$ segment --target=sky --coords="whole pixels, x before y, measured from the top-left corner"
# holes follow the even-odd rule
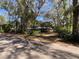
[[[3,9],[0,9],[0,15],[5,16],[5,14],[8,12]]]
[[[35,8],[36,12],[39,12],[39,16],[36,17],[37,22],[38,21],[40,21],[44,22],[46,18],[46,21],[48,19],[50,21],[53,19],[49,19],[45,17],[44,16],[49,10],[50,12],[52,8],[53,10],[53,6],[54,6],[52,2],[54,1],[50,0],[45,0],[45,2],[41,8],[39,10],[38,8],[39,4],[38,0],[35,0],[35,5],[36,3]],[[7,20],[8,18],[8,14],[6,10],[2,9],[0,9],[0,15],[4,16]]]
[[[43,21],[44,23],[44,17],[45,19],[44,15],[49,11],[52,9],[53,5],[51,1],[52,0],[45,0],[45,2],[43,6],[38,10],[39,9],[37,8],[39,5],[39,4],[38,0],[35,0],[35,4],[36,2],[37,4],[37,7],[35,8],[38,13],[39,10],[39,13],[40,15],[36,17],[36,20],[39,21]],[[4,16],[7,20],[8,18],[8,14],[6,10],[2,9],[0,9],[0,15]]]
[[[5,17],[6,21],[8,20],[8,12],[6,10],[2,9],[0,9],[0,15]]]
[[[36,0],[36,4],[35,8],[36,12],[39,12],[39,16],[36,17],[36,19],[37,21],[46,22],[44,21],[49,22],[46,20],[52,21],[52,19],[49,19],[44,16],[45,14],[53,8],[53,5],[51,0],[45,0],[45,2],[41,8],[39,9],[38,10],[39,2]]]
[[[39,11],[41,12],[39,13],[44,15],[53,8],[53,5],[51,0],[45,0],[45,3],[44,4]]]
[[[39,9],[38,10],[39,5],[39,1],[37,0],[35,0],[35,11],[40,13],[41,15],[45,15],[45,13],[46,13],[52,9],[53,5],[51,0],[45,0],[45,2],[41,8]]]
[[[45,4],[43,5],[39,11],[40,15],[36,17],[36,20],[44,22],[46,21],[47,22],[53,22],[53,19],[50,19],[43,16],[47,13],[47,12],[52,10],[53,8],[54,10],[54,4],[52,0],[45,0]],[[72,0],[67,0],[67,4],[68,2],[67,6],[69,9],[69,5],[72,5]],[[58,1],[59,1],[60,0],[58,0]]]

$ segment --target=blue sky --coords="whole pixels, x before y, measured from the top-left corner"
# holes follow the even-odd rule
[[[53,22],[53,19],[48,18],[43,16],[37,16],[36,19],[37,20],[41,22]]]
[[[37,0],[35,0],[35,11],[40,13],[41,15],[45,15],[45,13],[46,13],[52,9],[53,7],[53,5],[51,0],[45,0],[45,2],[41,8],[39,9],[38,10],[39,5],[39,1]]]
[[[7,11],[3,9],[0,9],[0,15],[5,16],[7,13]]]
[[[44,4],[39,11],[41,15],[44,15],[53,8],[53,5],[51,0],[45,0],[45,3]]]
[[[44,22],[46,21],[47,22],[45,19],[46,19],[46,17],[43,16],[54,7],[53,6],[53,5],[51,0],[45,0],[45,2],[41,8],[39,9],[38,10],[39,2],[36,0],[36,2],[37,4],[35,9],[38,13],[39,11],[39,16],[36,17],[36,20]],[[52,20],[47,18],[49,21],[50,21]]]
[[[6,21],[8,18],[8,12],[6,10],[2,9],[0,9],[0,15],[5,17]]]
[[[53,8],[53,5],[51,0],[45,0],[45,2],[43,6],[38,10],[38,8],[36,6],[36,11],[40,11],[39,12],[40,15],[36,17],[36,20],[40,21],[44,21],[44,17],[45,19],[44,15]],[[8,14],[6,10],[2,9],[0,9],[0,15],[4,16],[7,20],[8,18]],[[39,5],[38,0],[35,0],[37,4],[38,7]]]
[[[36,12],[39,12],[39,16],[36,17],[36,20],[40,21],[44,21],[42,22],[46,21],[43,19],[45,19],[44,15],[49,11],[54,8],[53,7],[54,5],[53,4],[55,3],[51,3],[54,1],[52,0],[45,0],[45,2],[41,8],[39,10],[38,8],[39,4],[38,0],[35,0],[35,5],[36,3],[35,8]],[[2,9],[0,9],[0,15],[4,16],[7,20],[8,18],[8,14],[6,10]],[[68,3],[70,3],[70,4],[71,6],[72,0],[68,0],[67,4]],[[15,0],[11,0],[14,2],[15,2]],[[71,2],[70,2],[70,1],[71,1]]]

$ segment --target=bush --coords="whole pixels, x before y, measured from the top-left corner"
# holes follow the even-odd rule
[[[40,30],[29,30],[28,29],[27,34],[32,35],[36,35],[40,33],[42,31]]]
[[[0,33],[3,33],[4,31],[2,27],[2,24],[0,27]]]
[[[33,30],[32,35],[36,35],[40,33],[42,31],[38,30]]]
[[[4,31],[5,32],[9,32],[11,27],[9,24],[5,24],[7,25],[3,25],[2,27]]]

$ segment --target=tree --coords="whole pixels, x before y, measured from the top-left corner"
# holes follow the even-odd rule
[[[0,16],[0,25],[4,25],[6,23],[5,20],[4,16]]]
[[[29,25],[28,26],[29,22],[31,22],[31,20],[35,20],[35,18],[37,15],[36,15],[37,12],[34,12],[35,10],[34,7],[35,6],[34,3],[36,2],[34,0],[15,0],[15,2],[13,2],[12,0],[5,0],[0,2],[1,3],[0,5],[1,5],[1,8],[2,8],[8,11],[8,14],[9,14],[9,19],[11,19],[11,20],[14,19],[15,20],[15,24],[16,24],[16,30],[18,28],[17,26],[19,25],[17,24],[18,19],[20,19],[20,24],[19,23],[20,27],[19,27],[19,30],[21,30],[23,33]],[[39,0],[39,4],[40,4],[38,8],[40,9],[42,5],[44,4],[44,0]],[[39,7],[40,7],[40,8]],[[34,11],[33,10],[34,10]]]
[[[8,12],[8,15],[9,15],[9,20],[11,19],[12,20],[14,19],[16,23],[15,24],[16,24],[16,30],[18,25],[17,24],[17,22],[19,18],[21,22],[21,25],[19,29],[21,28],[22,31],[24,31],[27,26],[26,25],[27,25],[27,22],[28,22],[29,18],[31,17],[33,19],[33,17],[30,16],[33,16],[33,14],[31,8],[29,7],[30,4],[29,3],[31,3],[30,0],[28,1],[28,0],[15,0],[15,2],[12,1],[12,0],[4,0],[4,1],[0,1],[1,4],[0,4],[0,6],[3,9],[5,9]],[[31,10],[31,12],[28,11]],[[28,3],[29,2],[29,3]]]
[[[0,32],[3,32],[2,25],[4,25],[6,23],[5,20],[4,16],[0,16]]]
[[[72,32],[74,40],[79,38],[77,38],[78,36],[78,25],[79,17],[78,19],[79,15],[79,7],[76,7],[75,6],[77,5],[78,1],[79,0],[73,0],[73,7],[74,7],[76,8],[73,10],[73,32]]]

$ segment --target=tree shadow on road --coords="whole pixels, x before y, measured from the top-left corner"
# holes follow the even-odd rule
[[[12,42],[8,42],[6,45],[6,43],[4,44],[0,44],[0,58],[3,59],[43,59],[41,58],[48,59],[79,59],[79,55],[78,55],[64,51],[55,49],[53,48],[51,48],[50,44],[47,44],[44,42],[33,41],[32,39],[32,41],[27,39],[27,40],[20,38],[18,38],[15,34],[15,38],[14,35],[9,36],[8,34],[7,38],[9,38],[9,40],[6,39],[6,38],[3,40],[9,41],[10,41]],[[50,39],[46,37],[40,37],[44,39],[45,38]],[[2,35],[5,37],[7,37],[5,36],[7,35]],[[2,41],[1,38],[0,41]]]

